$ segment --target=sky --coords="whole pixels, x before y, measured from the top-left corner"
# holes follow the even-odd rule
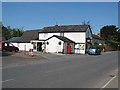
[[[11,26],[13,28],[20,28],[26,30],[42,29],[44,27],[50,26],[54,26],[56,23],[56,21],[58,25],[80,25],[85,21],[90,21],[93,33],[98,33],[101,28],[106,25],[114,25],[118,26],[118,3],[116,2],[2,2],[2,21],[3,25],[7,26]]]
[[[119,2],[119,0],[0,0],[3,2],[29,2],[27,1],[32,2]]]

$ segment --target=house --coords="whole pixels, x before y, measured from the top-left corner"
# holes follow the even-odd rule
[[[70,50],[71,52],[69,53],[78,53],[78,49],[80,54],[85,54],[87,50],[92,44],[92,33],[91,29],[89,25],[64,25],[60,26],[56,25],[54,26],[44,27],[43,29],[33,30],[31,30],[24,32],[22,36],[20,37],[15,37],[7,41],[10,42],[11,42],[21,50],[28,51],[29,49],[33,49],[35,51],[42,51],[42,46],[46,47],[45,48],[45,52],[55,53],[59,53],[59,52],[63,53],[67,53],[68,51],[68,46],[70,46]]]
[[[31,40],[37,40],[38,38],[38,34],[39,30],[28,30],[30,31],[25,31],[21,37],[14,37],[6,41],[9,42],[10,42],[15,46],[19,48],[19,50],[25,51],[29,51],[29,49],[33,49],[33,43],[32,45]]]
[[[98,45],[104,45],[105,43],[104,39],[98,35],[92,34],[92,39],[93,37],[92,42],[92,44],[95,45],[95,44]]]
[[[74,50],[75,42],[65,37],[61,36],[53,35],[53,36],[49,38],[46,40],[46,44],[45,49],[46,47],[45,51],[46,50],[45,52],[50,52],[53,53],[51,52],[55,53],[53,52],[60,53],[68,53],[67,50],[67,45],[69,44],[71,47],[71,53],[74,53]]]
[[[62,49],[59,48],[63,48],[65,46],[63,46],[56,48],[56,46],[58,43],[59,40],[61,43],[61,45],[66,45],[62,43],[66,41],[60,39],[60,38],[64,38],[69,39],[67,42],[68,46],[69,45],[69,41],[71,41],[75,42],[75,46],[74,44],[73,46],[72,44],[72,49],[73,47],[74,46],[74,50],[73,48],[72,51],[73,49],[76,54],[78,50],[79,50],[81,54],[85,54],[87,49],[91,46],[92,42],[91,44],[92,38],[92,33],[91,29],[89,25],[64,25],[60,26],[56,25],[55,26],[45,27],[41,30],[39,32],[39,40],[34,41],[36,40],[34,40],[30,42],[35,43],[35,46],[39,46],[39,51],[43,50],[42,49],[42,45],[43,43],[46,47],[47,42],[52,43],[53,41],[53,44],[47,46],[45,49],[46,52],[59,52],[59,50],[60,50],[60,53]],[[55,48],[57,49],[60,49],[58,50],[56,51]],[[51,48],[55,47],[54,48],[54,49]]]

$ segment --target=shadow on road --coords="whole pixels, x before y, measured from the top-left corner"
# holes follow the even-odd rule
[[[14,54],[13,52],[0,52],[0,56],[5,57],[6,56],[10,56]]]

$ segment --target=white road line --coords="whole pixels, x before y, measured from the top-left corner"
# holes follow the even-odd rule
[[[0,83],[2,83],[14,80],[15,79],[7,79],[9,80],[0,81]]]
[[[111,84],[109,83],[117,77],[115,76],[109,80],[100,90],[104,89],[108,84]]]
[[[113,52],[105,52],[105,54],[108,54]]]

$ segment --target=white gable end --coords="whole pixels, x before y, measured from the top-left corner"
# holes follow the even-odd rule
[[[66,37],[70,39],[76,43],[85,43],[85,32],[73,32],[69,33],[64,33],[64,37]]]
[[[62,52],[63,48],[63,41],[62,41],[59,39],[55,37],[53,37],[45,42],[48,43],[46,42],[50,43],[48,45],[46,44],[46,52]],[[61,42],[61,45],[59,45],[59,42]]]

